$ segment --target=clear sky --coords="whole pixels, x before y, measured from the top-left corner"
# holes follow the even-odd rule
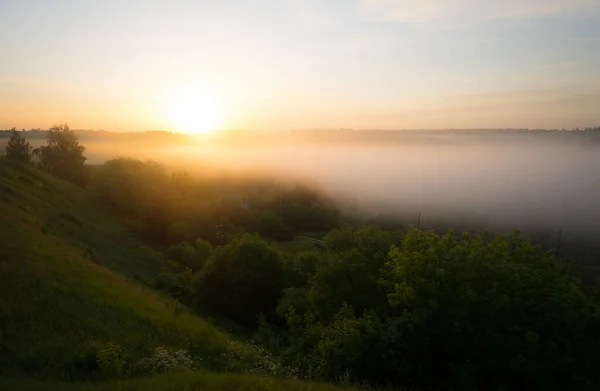
[[[74,128],[122,130],[173,129],[189,124],[214,127],[282,129],[324,127],[376,128],[579,127],[600,125],[600,0],[229,0],[209,1],[97,0],[0,0],[0,128],[47,128],[53,124],[67,122]]]

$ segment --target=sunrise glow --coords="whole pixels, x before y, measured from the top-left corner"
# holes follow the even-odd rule
[[[169,101],[169,116],[174,128],[178,131],[190,134],[203,134],[208,133],[214,130],[220,125],[224,118],[225,113],[224,106],[220,97],[216,94],[205,90],[194,88],[187,88],[179,92]]]

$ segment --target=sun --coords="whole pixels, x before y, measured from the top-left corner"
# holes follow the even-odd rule
[[[178,93],[170,102],[170,116],[172,121],[179,131],[192,134],[206,134],[216,129],[220,124],[223,119],[224,113],[224,107],[219,97],[215,94],[205,91],[199,90],[189,90]]]

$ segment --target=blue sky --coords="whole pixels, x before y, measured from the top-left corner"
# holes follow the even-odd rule
[[[183,87],[207,91],[208,96],[218,96],[223,114],[218,126],[237,128],[355,127],[360,128],[545,127],[591,126],[600,124],[600,0],[508,0],[501,2],[469,0],[381,0],[135,1],[60,1],[0,0],[0,127],[48,127],[56,122],[69,122],[72,127],[139,130],[177,127],[164,108],[178,101],[176,91]],[[207,107],[198,109],[198,115],[206,115]]]

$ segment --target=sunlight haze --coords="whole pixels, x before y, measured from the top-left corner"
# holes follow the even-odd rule
[[[218,129],[369,128],[564,128],[595,126],[600,120],[600,2],[593,0],[532,0],[496,2],[467,0],[431,1],[402,0],[300,1],[61,1],[7,0],[0,3],[0,128],[43,128],[67,121],[75,129],[142,130],[161,129],[197,133]]]

